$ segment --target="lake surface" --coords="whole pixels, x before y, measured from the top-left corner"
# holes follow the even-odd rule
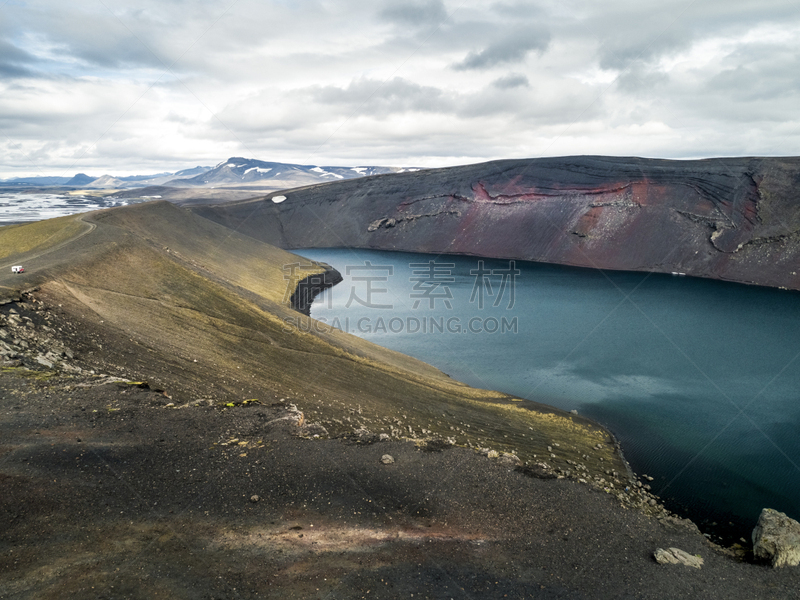
[[[102,198],[89,196],[48,193],[0,192],[0,225],[37,221],[105,208],[126,205],[130,201],[111,197]]]
[[[412,355],[473,386],[494,389],[581,413],[602,423],[617,436],[634,471],[654,476],[653,489],[671,510],[692,518],[702,529],[732,540],[748,536],[762,508],[771,507],[800,519],[800,294],[678,276],[589,270],[530,263],[460,257],[341,249],[296,251],[336,267],[346,280],[316,298],[310,315],[381,345]]]

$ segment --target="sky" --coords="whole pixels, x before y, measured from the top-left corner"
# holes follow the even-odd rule
[[[467,0],[128,0],[0,0],[0,177],[89,174],[147,174],[218,163],[233,156],[302,164],[339,165],[449,166],[495,159],[590,154],[676,158],[753,155],[800,155],[800,0],[623,0],[585,1],[559,0],[491,2]]]

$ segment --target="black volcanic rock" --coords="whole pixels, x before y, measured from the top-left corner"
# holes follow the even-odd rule
[[[592,156],[499,161],[449,168],[379,176],[315,186],[281,193],[288,198],[278,205],[268,199],[193,209],[199,214],[261,240],[288,248],[321,247],[350,247],[510,258],[607,269],[669,272],[800,290],[800,158],[734,158],[682,161]]]

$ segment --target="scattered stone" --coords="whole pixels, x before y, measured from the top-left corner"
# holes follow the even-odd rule
[[[386,465],[391,464],[395,462],[394,458],[390,455],[388,454],[384,454],[381,458],[381,462]]]
[[[374,433],[363,427],[361,427],[353,431],[353,437],[357,442],[362,443],[370,444],[375,442],[379,440],[378,434]]]
[[[47,368],[52,368],[54,365],[54,363],[43,356],[39,355],[35,358],[35,359],[37,363],[42,365],[46,367]]]
[[[318,423],[306,423],[299,428],[299,435],[303,437],[328,437],[329,433],[327,429],[322,425]]]
[[[790,518],[784,513],[766,507],[761,513],[757,524],[752,533],[753,549],[754,556],[759,559],[770,561],[773,567],[796,566],[800,565],[800,523]]]
[[[250,502],[255,503],[257,503],[260,499],[261,498],[257,495],[252,495],[250,498]]]
[[[384,218],[373,221],[368,227],[368,232],[373,232],[380,228],[388,219],[384,217]]]
[[[499,456],[498,461],[499,463],[509,467],[517,467],[522,465],[522,462],[520,458],[514,454],[504,452]]]
[[[703,566],[704,562],[702,557],[692,555],[678,548],[670,548],[666,550],[659,548],[654,552],[654,559],[660,564],[681,564],[699,569]]]
[[[451,439],[433,438],[432,439],[424,440],[424,442],[418,446],[423,450],[431,452],[440,452],[452,448],[455,442]]]

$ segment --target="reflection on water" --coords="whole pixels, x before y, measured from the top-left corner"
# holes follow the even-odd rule
[[[130,202],[126,199],[120,199],[112,197],[97,197],[51,193],[32,193],[0,192],[0,225],[36,221],[105,208],[125,205]]]
[[[772,507],[800,519],[800,294],[684,277],[584,270],[516,261],[517,275],[502,282],[509,262],[453,256],[438,256],[339,249],[298,251],[305,256],[332,264],[346,280],[316,299],[311,314],[367,339],[422,359],[470,385],[499,390],[585,414],[605,424],[618,437],[634,470],[654,476],[653,489],[671,509],[692,516],[699,524],[717,522],[725,537],[748,535],[763,507]],[[384,270],[364,269],[365,261]]]

